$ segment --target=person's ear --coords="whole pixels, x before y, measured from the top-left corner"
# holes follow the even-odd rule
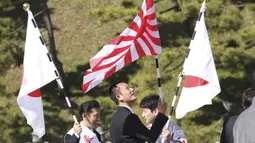
[[[153,112],[153,114],[157,116],[159,112],[158,108],[156,108]]]
[[[123,96],[119,94],[116,95],[116,96],[118,100],[119,101],[123,102]]]

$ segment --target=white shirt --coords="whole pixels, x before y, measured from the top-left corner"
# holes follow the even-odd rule
[[[78,137],[80,138],[79,143],[100,143],[95,133],[89,129],[89,128],[85,126],[81,123],[80,123],[82,130],[82,131],[79,136],[75,133],[73,128],[70,130],[69,130],[67,134],[73,135],[74,134]]]

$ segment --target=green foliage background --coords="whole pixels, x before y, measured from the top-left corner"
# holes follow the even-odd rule
[[[88,61],[94,55],[108,42],[122,32],[137,13],[143,0],[49,0],[47,3],[50,9],[54,30],[55,40],[59,58],[63,64],[68,83],[72,93],[70,96],[74,107],[76,111],[79,104],[89,99],[95,99],[99,101],[102,107],[102,124],[106,131],[109,127],[110,118],[116,107],[112,101],[110,101],[107,95],[107,88],[112,81],[123,80],[129,83],[136,88],[138,99],[137,104],[145,96],[149,94],[158,92],[155,65],[153,57],[145,57],[137,61],[126,67],[104,82],[84,95],[81,92],[82,77],[85,70],[89,68]],[[222,124],[222,118],[226,111],[222,104],[222,100],[226,100],[238,104],[242,92],[251,85],[251,73],[255,66],[254,46],[255,30],[255,3],[250,0],[219,0],[207,2],[206,21],[207,27],[222,91],[213,101],[213,105],[209,106],[205,106],[200,109],[190,113],[182,119],[177,121],[172,117],[173,121],[182,127],[189,142],[194,143],[202,142],[207,143],[219,141],[220,132]],[[0,1],[0,111],[0,142],[11,143],[17,143],[31,141],[30,136],[32,129],[27,125],[23,115],[18,106],[16,101],[20,86],[21,80],[22,59],[23,55],[26,28],[26,14],[22,9],[22,2],[13,0]],[[177,76],[181,70],[184,59],[194,28],[202,2],[201,0],[186,1],[182,0],[178,1],[181,7],[181,11],[171,11],[160,15],[159,12],[168,8],[173,4],[168,0],[160,0],[155,4],[156,8],[163,51],[159,58],[161,72],[163,93],[166,100],[171,104],[177,81]],[[55,81],[43,88],[43,100],[47,133],[43,139],[53,142],[62,142],[63,135],[72,127],[73,121],[71,116],[68,111],[64,98],[60,96]],[[47,32],[44,28],[43,21],[39,15],[36,20],[41,28],[41,33],[47,42]],[[40,11],[38,7],[38,1],[31,1],[31,9],[34,14]],[[136,104],[135,109],[136,114],[141,114],[141,111]],[[21,30],[16,31],[22,25]]]

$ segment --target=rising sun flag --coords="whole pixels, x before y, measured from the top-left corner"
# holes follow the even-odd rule
[[[162,50],[161,45],[158,28],[153,0],[144,0],[141,8],[138,14],[128,27],[117,37],[113,40],[104,46],[94,57],[90,59],[90,69],[86,71],[83,78],[83,82],[82,89],[84,93],[88,92],[88,91],[96,86],[116,72],[125,66],[138,59],[145,56],[149,55],[156,56],[160,54]]]

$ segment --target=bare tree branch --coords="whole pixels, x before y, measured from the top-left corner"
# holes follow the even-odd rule
[[[178,65],[171,69],[166,71],[167,72],[171,72],[177,69],[181,66],[183,65],[184,61],[183,59],[183,61],[178,64]],[[168,65],[167,64],[167,66],[168,66]]]
[[[254,45],[255,47],[255,42],[253,42],[253,43],[246,47],[245,46],[245,50],[247,50],[253,47]]]
[[[181,9],[179,3],[178,4],[177,0],[171,0],[173,4],[173,6],[168,9],[165,10],[159,13],[162,14],[168,12],[172,10],[180,11]]]
[[[10,33],[10,37],[11,36],[17,32],[19,32],[24,26],[25,25],[21,25],[21,26],[12,32]],[[34,15],[34,17],[36,17],[43,13],[45,10],[43,10],[39,12]]]

